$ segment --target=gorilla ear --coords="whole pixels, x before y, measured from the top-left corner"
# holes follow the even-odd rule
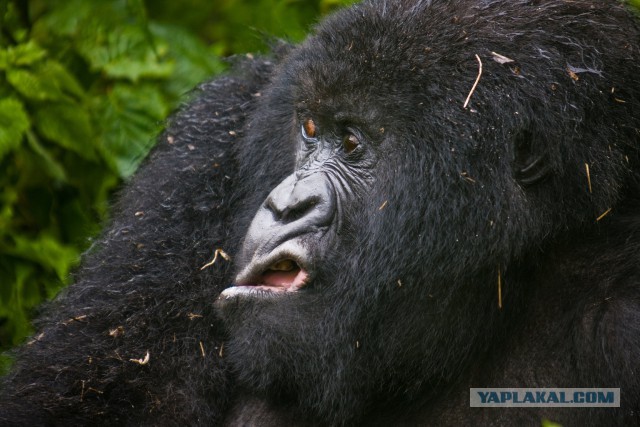
[[[541,182],[551,174],[552,170],[549,160],[548,154],[544,144],[536,138],[534,133],[529,130],[522,130],[514,137],[514,156],[513,169],[516,180],[523,186],[529,186]]]

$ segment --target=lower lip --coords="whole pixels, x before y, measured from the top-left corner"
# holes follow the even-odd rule
[[[278,294],[289,293],[297,291],[297,289],[293,290],[285,287],[273,286],[258,285],[254,286],[236,286],[225,289],[220,295],[221,298],[230,298],[238,296],[256,296],[254,297],[266,296],[270,294]]]
[[[308,279],[308,273],[304,270],[299,270],[297,274],[293,280],[289,282],[284,282],[280,284],[275,284],[243,285],[230,287],[226,289],[221,293],[220,297],[225,298],[229,298],[237,296],[266,296],[270,294],[280,294],[296,292],[300,289],[305,286]]]

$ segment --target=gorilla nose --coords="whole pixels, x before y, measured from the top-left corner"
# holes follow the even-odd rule
[[[294,174],[288,177],[275,188],[267,198],[265,202],[265,208],[271,211],[276,222],[282,225],[302,220],[308,225],[315,226],[325,225],[333,215],[333,206],[330,187],[326,178],[321,174],[317,173],[300,179]]]
[[[290,241],[309,234],[318,232],[330,225],[335,216],[337,207],[336,196],[328,178],[324,174],[319,173],[303,176],[294,173],[285,179],[273,189],[254,217],[245,238],[241,253],[240,261],[248,266],[253,263],[271,262],[270,257],[273,251]]]

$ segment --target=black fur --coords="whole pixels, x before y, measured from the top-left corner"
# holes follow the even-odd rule
[[[152,155],[120,197],[111,227],[86,257],[75,284],[42,311],[33,340],[18,350],[15,370],[3,381],[0,422],[9,425],[536,425],[545,417],[567,426],[640,424],[640,188],[640,28],[628,12],[614,0],[371,0],[328,18],[301,46],[283,49],[277,60],[243,59],[231,75],[203,85],[171,122]],[[338,239],[315,264],[315,278],[305,289],[286,298],[230,302],[222,309],[213,302],[234,281],[235,261],[251,219],[271,190],[296,169],[300,113],[328,117],[338,112],[364,130],[366,147],[375,157],[370,187],[345,189],[339,211]],[[621,387],[620,409],[469,409],[469,387]],[[200,270],[220,247],[233,258]],[[478,74],[477,54],[482,62],[483,72],[466,108],[462,107]],[[501,309],[498,305],[498,279],[501,283]]]

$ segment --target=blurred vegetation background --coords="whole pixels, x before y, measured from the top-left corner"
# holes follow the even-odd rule
[[[32,332],[29,321],[38,305],[53,296],[70,281],[70,272],[108,218],[108,203],[115,190],[131,176],[152,146],[166,116],[195,84],[225,70],[224,57],[235,53],[265,51],[264,41],[273,36],[298,41],[321,16],[354,0],[0,0],[0,352],[17,344]],[[0,374],[9,365],[7,356],[0,356]],[[630,0],[635,6],[640,6],[640,0]]]
[[[18,344],[31,333],[30,320],[40,302],[52,297],[69,282],[71,271],[108,218],[109,200],[119,185],[130,177],[153,145],[166,117],[197,83],[225,70],[224,57],[235,53],[266,51],[265,41],[274,36],[298,42],[321,16],[354,0],[0,0],[0,352]],[[0,357],[0,374],[10,365],[7,355]]]

